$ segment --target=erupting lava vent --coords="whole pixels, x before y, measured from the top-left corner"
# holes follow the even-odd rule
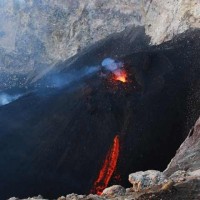
[[[91,191],[91,193],[101,194],[103,190],[107,187],[110,180],[116,168],[117,163],[119,155],[119,150],[120,146],[119,139],[119,135],[115,136],[112,147],[110,149],[108,152],[104,161],[104,163],[100,171],[97,179],[95,182]]]
[[[115,72],[114,71],[115,76],[114,79],[118,81],[120,81],[124,83],[127,82],[127,75],[125,70],[120,70],[122,69],[118,70]]]

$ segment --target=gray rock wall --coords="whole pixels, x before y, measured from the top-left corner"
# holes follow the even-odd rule
[[[192,172],[200,169],[200,125],[200,118],[199,118],[196,123],[193,129],[192,128],[188,136],[177,151],[175,157],[172,159],[164,173],[169,176],[170,175],[179,170],[184,170],[190,172]]]
[[[2,73],[9,74],[27,74],[50,70],[53,65],[59,61],[63,61],[71,57],[81,50],[113,33],[123,31],[126,27],[134,25],[137,26],[145,26],[146,34],[150,36],[152,44],[159,44],[165,41],[170,40],[173,36],[183,32],[191,27],[200,28],[200,0],[170,0],[166,1],[156,0],[83,0],[84,1],[73,0],[1,0],[0,5],[0,77]],[[14,80],[11,77],[11,82]]]

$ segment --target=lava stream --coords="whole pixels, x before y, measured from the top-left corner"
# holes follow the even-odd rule
[[[119,141],[119,137],[118,135],[114,137],[113,144],[111,148],[108,152],[105,159],[104,163],[100,171],[97,179],[95,182],[91,191],[91,193],[95,193],[100,195],[105,188],[107,187],[110,180],[112,176],[114,171],[115,171],[119,155],[119,151],[120,145]]]

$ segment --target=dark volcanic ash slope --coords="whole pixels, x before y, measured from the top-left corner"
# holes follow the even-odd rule
[[[121,179],[117,182],[115,178],[111,178],[110,184],[117,183],[127,185],[127,176],[131,172],[153,168],[163,170],[185,137],[189,129],[199,114],[199,104],[196,86],[199,82],[199,60],[200,56],[199,31],[189,31],[170,42],[156,47],[147,47],[145,36],[141,32],[133,38],[125,32],[104,40],[100,46],[96,45],[71,60],[59,66],[60,74],[69,73],[74,68],[78,70],[82,67],[91,65],[100,64],[103,58],[111,56],[125,62],[125,68],[128,74],[128,82],[124,84],[117,82],[110,81],[110,75],[104,78],[97,73],[82,80],[58,89],[47,89],[29,94],[12,103],[0,108],[0,175],[1,179],[0,188],[0,198],[4,199],[13,196],[23,197],[36,195],[40,193],[50,198],[54,198],[63,194],[74,192],[79,193],[88,193],[97,177],[102,164],[115,136],[119,135],[121,139],[120,153],[115,175],[120,175]],[[189,108],[195,111],[191,115]],[[111,53],[116,48],[116,54]]]

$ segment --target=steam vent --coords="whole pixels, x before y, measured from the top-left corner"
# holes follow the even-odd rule
[[[87,1],[50,1],[0,0],[0,159],[0,200],[15,200],[28,198],[37,199],[79,200],[132,199],[144,200],[151,199],[181,200],[200,199],[200,123],[198,119],[200,114],[200,0],[173,1],[131,0],[118,1],[97,0]]]

